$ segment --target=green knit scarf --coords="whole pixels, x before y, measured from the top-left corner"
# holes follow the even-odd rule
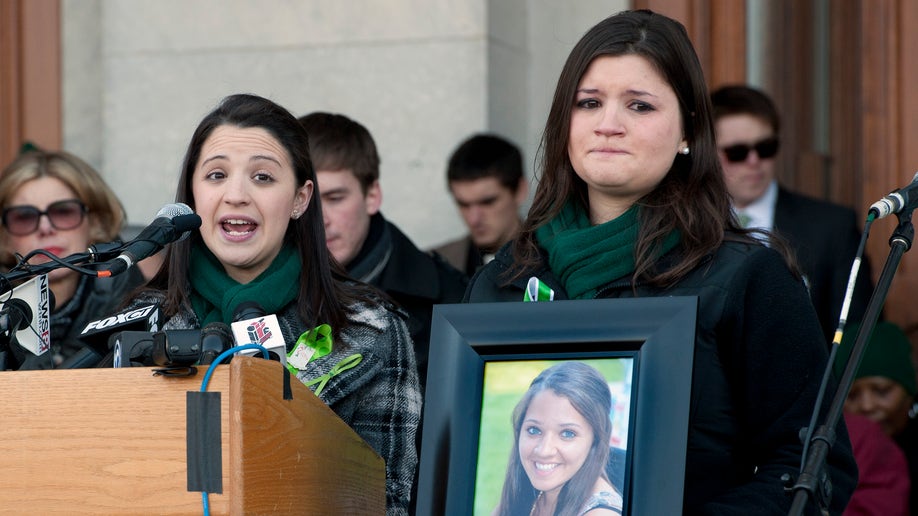
[[[234,311],[242,301],[254,301],[261,305],[267,314],[276,313],[297,297],[299,286],[300,262],[294,249],[284,246],[268,268],[248,284],[241,284],[228,276],[219,260],[203,245],[194,245],[191,251],[190,260],[191,305],[202,326],[218,320],[231,325]]]
[[[635,256],[634,249],[639,230],[638,215],[639,207],[635,205],[617,218],[593,227],[586,212],[576,203],[568,201],[556,217],[536,230],[535,235],[538,242],[548,253],[548,260],[551,270],[559,277],[571,299],[589,299],[595,296],[599,287],[632,273],[635,267]],[[664,254],[675,247],[679,240],[679,232],[673,232],[664,239],[660,255]]]

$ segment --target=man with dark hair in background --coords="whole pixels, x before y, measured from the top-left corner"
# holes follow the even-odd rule
[[[723,86],[711,94],[717,145],[726,183],[738,218],[744,227],[773,230],[788,241],[798,260],[827,341],[831,342],[837,327],[852,265],[860,242],[860,231],[855,211],[848,208],[795,193],[780,185],[776,178],[775,159],[780,147],[780,117],[772,100],[762,91],[744,85]],[[866,256],[855,285],[848,321],[856,321],[862,318],[873,288]]]
[[[528,194],[528,184],[523,172],[522,155],[517,146],[502,137],[491,134],[476,134],[467,139],[455,149],[449,160],[447,171],[448,187],[470,232],[467,236],[444,244],[431,250],[471,277],[480,266],[490,260],[499,248],[514,237],[521,223],[519,211]]]
[[[467,282],[466,276],[438,257],[433,257],[417,248],[395,225],[387,221],[380,212],[382,194],[379,182],[379,157],[373,137],[363,125],[343,115],[321,112],[315,112],[299,118],[308,133],[311,158],[316,171],[325,227],[327,247],[336,260],[355,278],[375,286],[385,292],[409,314],[408,327],[414,343],[422,392],[425,386],[432,310],[434,304],[461,302]]]

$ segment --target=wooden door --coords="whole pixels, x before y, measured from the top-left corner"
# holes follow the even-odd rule
[[[765,41],[757,42],[768,50],[762,66],[764,84],[759,85],[774,98],[784,119],[780,181],[795,190],[851,207],[866,220],[869,205],[910,181],[918,169],[918,68],[914,63],[918,50],[918,3],[911,0],[859,0],[824,2],[813,0],[777,0],[760,3],[766,11],[756,20]],[[746,3],[742,0],[633,0],[634,8],[649,8],[683,21],[698,50],[710,87],[746,81]],[[891,285],[884,309],[885,317],[901,326],[909,334],[914,348],[918,348],[918,310],[913,302],[918,291],[918,252],[906,252]],[[876,282],[890,252],[888,241],[897,224],[895,216],[874,223],[870,229],[867,254],[872,262],[872,276]],[[826,5],[827,12],[818,12],[818,5]]]
[[[51,149],[59,149],[61,145],[61,118],[60,9],[59,0],[0,0],[0,170],[12,161],[26,141]]]

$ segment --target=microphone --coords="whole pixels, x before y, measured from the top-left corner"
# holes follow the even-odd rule
[[[260,345],[267,349],[272,360],[277,360],[286,366],[286,347],[276,315],[272,314],[266,315],[263,307],[254,301],[247,301],[239,304],[234,311],[233,320],[231,327],[236,345],[243,345],[252,343]],[[248,355],[256,353],[248,350],[240,353]]]
[[[35,356],[41,356],[50,349],[50,313],[53,308],[53,295],[49,289],[47,275],[42,274],[33,278],[13,289],[10,299],[0,306],[0,310],[6,313],[8,326],[3,331],[10,331],[10,340],[14,338],[20,347],[28,351]],[[31,328],[31,331],[15,332]],[[29,357],[25,354],[23,359]]]
[[[877,220],[894,213],[899,213],[904,210],[913,210],[918,204],[918,173],[916,173],[911,182],[903,188],[894,190],[889,194],[880,200],[871,205],[869,212],[874,212]]]
[[[217,320],[206,325],[201,330],[201,355],[200,364],[205,365],[209,365],[223,352],[233,347],[234,341],[233,334],[230,326]]]
[[[18,298],[12,298],[5,303],[0,310],[0,331],[4,334],[9,334],[10,339],[14,338],[17,331],[25,329],[29,327],[29,323],[34,315],[28,303]]]
[[[19,355],[23,355],[25,351],[13,350],[19,347],[16,338],[16,332],[28,328],[29,322],[32,318],[32,310],[25,301],[12,297],[0,311],[0,371],[4,371],[12,368],[16,370],[19,366]]]
[[[254,301],[245,301],[236,306],[233,315],[233,322],[238,322],[250,319],[262,317],[262,316],[266,315],[264,308],[258,303]]]
[[[145,334],[147,341],[151,343],[149,356],[153,365],[171,367],[184,367],[196,364],[209,365],[224,351],[233,347],[233,336],[229,325],[222,322],[213,322],[206,325],[201,329],[167,330]],[[126,335],[140,332],[122,332],[121,335]]]
[[[182,203],[175,203],[164,206],[158,213],[155,220],[140,232],[138,236],[123,246],[121,254],[100,270],[107,270],[113,275],[119,274],[125,271],[137,262],[154,254],[163,248],[167,244],[187,238],[192,230],[199,228],[201,224],[201,218],[192,211],[190,207]]]
[[[116,368],[127,367],[142,367],[155,365],[153,359],[154,333],[147,331],[124,330],[111,335],[109,339],[109,346],[112,351],[108,356],[112,359],[99,362],[98,367],[112,367]]]
[[[152,303],[126,310],[107,317],[89,322],[82,330],[77,338],[86,344],[83,348],[63,362],[59,367],[65,369],[93,367],[101,362],[111,350],[113,365],[117,367],[126,367],[131,365],[131,359],[137,356],[133,349],[134,345],[142,343],[142,339],[133,339],[130,346],[126,345],[125,339],[118,339],[122,332],[140,332],[146,334],[159,330],[161,319],[160,307],[158,303]],[[121,345],[115,346],[117,340]]]
[[[182,329],[180,330],[166,330],[152,333],[152,361],[156,366],[179,367],[191,366],[201,359],[201,330],[191,329]]]

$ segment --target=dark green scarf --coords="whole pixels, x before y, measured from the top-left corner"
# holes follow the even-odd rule
[[[189,275],[192,288],[190,299],[193,309],[202,327],[210,322],[221,321],[227,324],[232,324],[233,312],[239,304],[245,301],[254,301],[263,307],[267,314],[277,313],[297,296],[299,287],[300,261],[294,249],[284,246],[271,264],[263,273],[247,284],[241,284],[229,277],[216,257],[204,245],[194,245],[191,250]]]
[[[549,267],[559,277],[571,299],[588,299],[594,297],[599,287],[632,273],[635,267],[635,256],[634,249],[639,230],[638,215],[638,206],[633,206],[617,218],[596,226],[591,225],[588,215],[578,204],[569,201],[557,216],[545,225],[537,229],[535,234],[539,243],[548,253]],[[675,247],[680,239],[675,231],[664,240],[661,255]]]

